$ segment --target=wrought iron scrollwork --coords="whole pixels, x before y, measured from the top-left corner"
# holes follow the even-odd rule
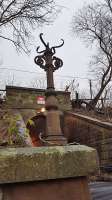
[[[41,43],[42,42],[45,47],[45,50],[39,51],[40,46],[38,46],[36,50],[37,52],[37,53],[41,54],[42,52],[45,56],[49,55],[53,56],[56,52],[56,50],[54,49],[62,47],[64,45],[64,41],[65,40],[61,39],[62,43],[60,45],[54,46],[50,48],[49,43],[50,42],[47,43],[45,42],[42,36],[43,36],[43,33],[40,33],[39,37],[40,36]]]
[[[42,54],[37,56],[36,56],[34,60],[37,65],[38,65],[48,73],[46,73],[47,75],[47,88],[49,88],[53,90],[54,90],[54,85],[53,72],[59,68],[62,67],[63,63],[63,61],[59,58],[58,58],[53,55],[56,53],[56,48],[62,47],[64,45],[64,41],[62,38],[61,41],[62,41],[60,45],[55,46],[51,47],[50,48],[49,43],[46,43],[43,38],[43,33],[40,33],[40,39],[45,48],[45,50],[39,51],[40,46],[38,46],[36,50],[38,54]]]
[[[43,55],[41,56],[36,56],[34,60],[36,64],[40,66],[40,68],[45,69],[45,65],[46,65],[44,56]]]
[[[47,65],[45,64],[47,64],[44,56],[43,55],[41,56],[36,56],[34,60],[36,64],[40,66],[40,68],[44,69],[46,72],[47,68]],[[54,71],[58,69],[63,66],[63,61],[60,59],[54,56],[52,60],[52,65],[53,71]]]
[[[54,65],[53,70],[54,72],[56,70],[63,66],[63,61],[61,59],[54,56],[53,59],[54,63],[53,61],[53,67]]]

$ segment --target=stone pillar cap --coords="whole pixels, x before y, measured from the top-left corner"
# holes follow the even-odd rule
[[[92,148],[86,146],[80,145],[74,145],[70,146],[66,145],[66,146],[44,147],[36,147],[14,148],[1,148],[0,151],[0,184],[5,183],[23,182],[32,181],[36,181],[54,179],[76,177],[86,176],[91,173],[95,172],[98,168],[98,162],[96,150]]]

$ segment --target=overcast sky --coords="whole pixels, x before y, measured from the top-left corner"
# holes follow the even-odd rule
[[[44,32],[44,37],[46,42],[49,41],[52,47],[52,45],[60,44],[60,39],[63,38],[65,42],[64,46],[58,49],[57,50],[56,56],[57,56],[62,59],[64,64],[62,68],[58,70],[55,74],[55,76],[60,75],[60,79],[63,79],[63,76],[87,77],[88,68],[88,64],[90,57],[90,53],[91,51],[85,47],[84,43],[77,38],[73,37],[71,33],[71,23],[73,14],[75,14],[79,8],[80,8],[86,3],[94,1],[92,0],[57,0],[56,2],[60,5],[64,6],[62,12],[57,18],[53,24],[39,29],[35,31],[35,34],[36,42],[32,49],[30,57],[24,54],[18,55],[15,49],[9,42],[5,42],[2,40],[0,40],[0,66],[1,68],[5,67],[17,69],[26,70],[36,72],[36,74],[34,74],[24,73],[22,76],[22,73],[16,72],[17,77],[13,78],[19,80],[18,76],[21,76],[21,81],[26,79],[30,82],[32,78],[36,77],[36,75],[40,73],[44,74],[43,70],[34,64],[34,57],[37,55],[35,50],[38,45],[40,45],[42,49],[43,47],[38,37],[40,32]],[[13,75],[14,76],[15,76],[15,72],[11,71],[9,74],[9,70],[2,70],[0,73],[2,77],[2,79],[4,78],[5,80],[5,76],[9,77]],[[87,80],[83,79],[80,79],[80,87],[84,88],[87,84]],[[67,79],[67,77],[64,78]]]

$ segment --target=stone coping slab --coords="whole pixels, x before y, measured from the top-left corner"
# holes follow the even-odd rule
[[[91,173],[95,172],[98,168],[98,162],[96,150],[92,148],[86,146],[80,145],[75,145],[67,146],[69,145],[65,146],[45,147],[36,147],[14,148],[1,148],[0,151],[0,184],[7,183],[23,182],[30,181],[36,181],[54,179],[75,177],[86,176],[90,173]]]
[[[95,118],[91,117],[76,113],[70,112],[64,112],[70,115],[72,115],[72,116],[87,122],[100,127],[110,130],[112,130],[112,123],[102,121]]]

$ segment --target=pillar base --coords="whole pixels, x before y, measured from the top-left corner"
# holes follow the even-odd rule
[[[66,145],[67,143],[67,139],[62,135],[48,135],[45,139],[46,142],[48,146],[59,145]]]
[[[90,200],[90,194],[89,192],[87,178],[85,177],[78,177],[80,178],[75,178],[71,179],[71,178],[66,179],[62,179],[45,181],[36,182],[19,184],[4,185],[3,188],[3,194],[4,200],[38,200],[36,199],[41,200]]]

